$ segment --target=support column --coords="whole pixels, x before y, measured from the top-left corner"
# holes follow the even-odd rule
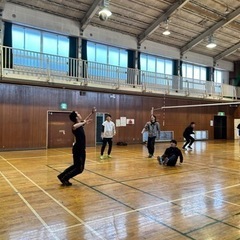
[[[234,64],[234,71],[232,72],[230,72],[229,76],[229,80],[233,83],[231,84],[235,86],[240,86],[240,61],[235,61]]]
[[[214,82],[214,67],[207,67],[206,76],[206,80],[209,81]]]
[[[182,60],[180,59],[177,59],[173,60],[173,75],[174,77],[172,83],[172,89],[175,89],[177,91],[181,88],[182,82]]]

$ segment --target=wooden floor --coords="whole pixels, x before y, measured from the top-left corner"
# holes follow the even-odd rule
[[[156,156],[162,153],[169,143],[157,143],[155,157],[151,159],[147,158],[147,150],[145,145],[119,146],[113,146],[112,159],[99,160],[100,147],[92,148],[87,148],[87,159],[85,172],[71,180],[73,184],[70,188],[61,186],[56,176],[72,163],[71,149],[58,149],[4,152],[0,152],[0,240],[28,240],[32,239],[49,240],[56,239],[67,240],[124,239],[139,240],[143,239],[152,240],[182,240],[186,239],[207,240],[231,240],[240,239],[240,151],[239,140],[233,141],[221,141],[195,142],[193,151],[184,151],[184,164],[176,167],[165,167],[158,164]],[[179,143],[180,148],[183,143]]]

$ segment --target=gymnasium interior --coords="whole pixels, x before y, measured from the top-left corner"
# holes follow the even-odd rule
[[[230,240],[240,239],[240,148],[239,144],[240,104],[240,0],[23,0],[0,0],[0,50],[1,54],[0,105],[0,239],[7,240],[54,239],[69,240],[114,239],[149,240],[213,240],[217,239]],[[56,176],[73,163],[72,148],[75,140],[69,115],[72,111],[78,111],[84,118],[90,114],[92,121],[84,127],[86,138],[86,162],[84,172],[71,179],[72,186],[62,186]],[[107,114],[111,114],[117,132],[113,139],[112,157],[100,159],[100,151],[102,143],[101,128]],[[160,165],[157,159],[169,146],[172,139],[176,140],[185,160],[173,167]],[[142,131],[152,114],[160,125],[160,132],[156,139],[154,157],[148,158],[147,133]],[[185,139],[182,132],[191,122],[195,122],[193,150],[182,150]]]

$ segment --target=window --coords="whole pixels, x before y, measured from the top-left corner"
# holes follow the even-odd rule
[[[95,49],[96,49],[94,44],[93,43],[89,43],[88,41],[87,46],[87,57],[89,61],[94,62],[96,61],[96,53]]]
[[[200,74],[200,67],[198,66],[194,66],[193,77],[195,79],[201,79]]]
[[[152,56],[148,56],[147,61],[147,71],[152,72],[157,72],[156,65],[156,58]]]
[[[107,46],[102,45],[98,44],[100,45],[96,48],[96,62],[106,64],[108,63],[107,56],[108,55],[107,50]]]
[[[141,70],[146,71],[159,73],[172,75],[173,69],[173,64],[171,60],[166,59],[154,56],[153,55],[141,54],[140,59]]]
[[[118,48],[105,45],[91,42],[88,41],[87,44],[87,51],[88,61],[90,61],[100,63],[117,66],[126,67],[127,67],[127,51],[123,49]]]
[[[157,59],[157,61],[156,72],[164,74],[165,72],[165,63],[164,59]]]
[[[187,64],[187,66],[186,71],[187,69],[186,76],[188,78],[193,78],[193,66],[189,64]]]
[[[207,73],[206,67],[204,67],[187,63],[183,63],[182,66],[183,87],[184,88],[188,88],[188,89],[192,88],[193,89],[204,90],[205,88]]]
[[[25,42],[24,40],[25,36],[24,32],[24,28],[15,26],[13,24],[12,31],[12,46],[15,48],[21,49],[25,49]]]
[[[219,83],[221,84],[223,81],[223,75],[222,71],[218,70],[215,69],[214,72],[214,82]]]
[[[13,63],[16,67],[20,67],[37,68],[46,69],[59,72],[63,72],[65,75],[68,71],[69,41],[68,37],[56,34],[43,31],[20,26],[14,25],[13,24],[12,29]]]
[[[172,75],[173,71],[173,64],[172,60],[167,59],[151,55],[143,54],[143,52],[140,56],[140,64],[142,72],[142,81],[145,82],[155,84],[167,85],[167,81],[166,74],[168,75]]]
[[[128,55],[126,50],[114,47],[96,43],[90,42],[88,40],[87,45],[88,67],[88,72],[90,77],[96,76],[101,78],[104,79],[119,79],[126,80],[127,78],[127,73]]]
[[[119,66],[124,67],[124,68],[128,66],[128,56],[126,51],[122,49],[120,49],[120,57]]]
[[[41,32],[37,30],[31,29],[26,29],[25,27],[24,32],[24,50],[39,52],[41,52]],[[13,39],[14,37],[14,31],[13,33]]]
[[[165,72],[163,73],[170,75],[174,74],[173,73],[173,64],[171,60],[165,60]]]
[[[183,78],[187,78],[199,80],[205,80],[206,82],[206,67],[199,66],[187,63],[183,63],[182,66],[182,76]]]

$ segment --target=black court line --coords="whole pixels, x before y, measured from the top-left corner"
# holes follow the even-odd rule
[[[73,178],[76,182],[78,182],[87,187],[108,198],[126,207],[127,207],[132,210],[147,218],[168,228],[186,237],[186,235],[178,230],[158,220],[157,220],[154,218],[128,205],[108,195],[99,190],[94,188],[95,187],[90,186],[87,184]],[[46,165],[50,168],[58,172],[60,172],[57,169],[53,168],[48,165]],[[190,239],[194,240],[193,238],[189,237]],[[120,183],[122,182],[118,182],[116,183]],[[108,179],[110,179],[109,177]]]
[[[223,220],[219,220],[198,212],[199,211],[192,211],[195,213],[201,216],[203,216],[212,220],[216,222],[208,224],[202,226],[186,233],[184,233],[168,225],[163,222],[158,220],[152,216],[147,214],[143,213],[141,209],[139,210],[132,207],[110,196],[95,188],[97,186],[91,186],[74,178],[73,179],[77,182],[78,182],[87,187],[110,199],[124,206],[125,206],[147,218],[168,228],[184,236],[194,240],[194,239],[187,235],[188,234],[202,229],[209,225],[212,225],[218,223],[222,223],[235,228],[240,229],[227,223],[223,222]],[[164,199],[150,193],[146,192],[134,187],[128,185],[123,182],[119,181],[113,179],[94,172],[89,170],[85,170],[95,174],[112,181],[115,183],[117,183],[121,184],[138,191],[148,195],[164,201],[173,205],[177,206],[181,209],[183,208],[178,204],[174,202]],[[55,171],[59,172],[61,172],[56,169],[55,168],[48,165],[47,166]],[[204,194],[199,194],[207,197],[208,196],[203,193]],[[113,183],[108,183],[110,184],[102,184],[104,185],[108,185]],[[172,174],[176,174],[178,173],[174,173]]]
[[[193,232],[197,231],[209,226],[213,225],[217,223],[221,223],[234,228],[238,230],[240,230],[240,228],[230,224],[223,222],[223,220],[218,220],[215,222],[207,224],[203,227],[198,229],[194,229],[190,231],[185,233],[185,234],[189,234]]]
[[[161,198],[155,195],[148,192],[146,192],[142,190],[129,185],[124,182],[132,181],[133,180],[119,181],[115,180],[108,177],[102,175],[89,170],[86,170],[100,176],[108,179],[113,181],[113,182],[121,184],[130,188],[138,191],[156,198],[160,200],[162,200],[173,205],[177,206],[182,209],[181,205],[178,204],[174,202],[172,202],[163,198]],[[223,222],[225,220],[219,220],[211,217],[205,214],[199,213],[198,211],[194,211],[192,212],[199,214],[197,215],[203,216],[210,219],[214,220],[215,222],[210,224],[219,223],[223,223],[223,224],[231,226],[237,229],[240,229],[240,228],[237,227],[233,225]],[[200,228],[198,228],[194,230],[190,231],[191,232],[203,229],[205,227],[209,224],[207,224]],[[208,198],[209,198],[204,192],[203,194],[199,194],[204,196]],[[149,179],[147,178],[142,178],[138,179],[134,179],[136,180],[145,179]],[[161,175],[159,176],[171,175],[171,174],[166,174],[165,175]],[[173,176],[174,175],[179,173],[172,173]],[[157,222],[159,220],[153,220]],[[107,185],[111,184],[113,183],[110,183]],[[191,198],[191,197],[192,196],[188,197]],[[156,177],[158,176],[153,176]],[[107,184],[102,184],[105,185]],[[230,204],[229,202],[228,204]],[[185,234],[187,234],[186,232]]]

